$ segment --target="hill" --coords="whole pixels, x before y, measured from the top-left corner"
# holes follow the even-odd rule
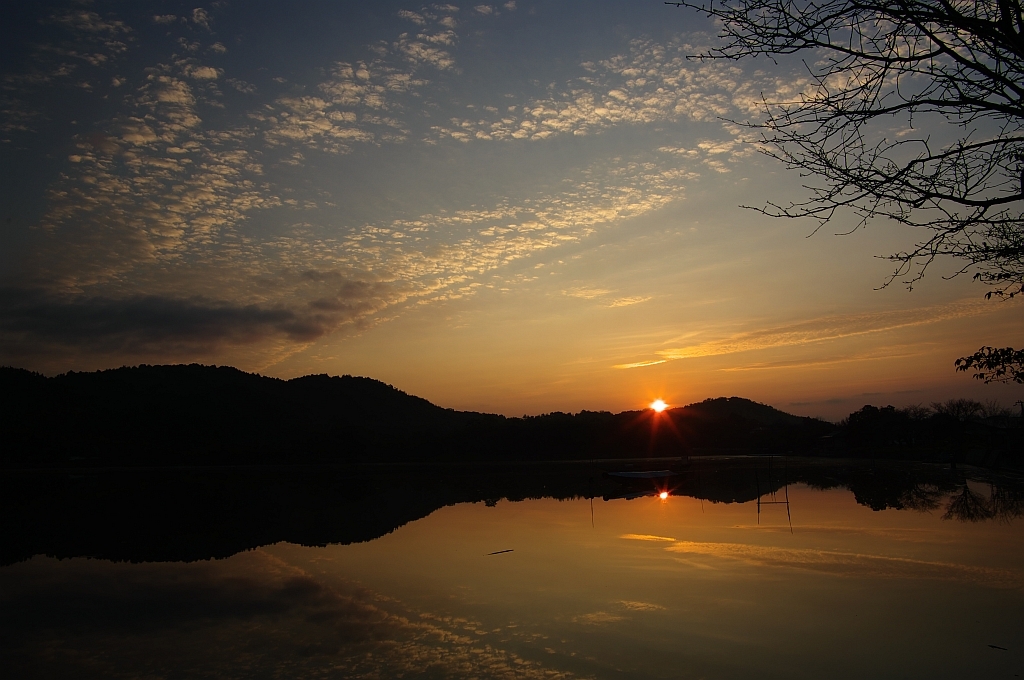
[[[86,373],[71,372],[50,378],[14,367],[0,369],[0,465],[25,469],[39,467],[349,464],[445,461],[558,460],[686,455],[697,450],[743,450],[781,453],[809,448],[833,426],[814,419],[802,418],[738,397],[713,399],[656,415],[651,411],[557,413],[521,418],[446,409],[381,382],[364,377],[315,375],[286,380],[251,374],[231,367],[188,365],[130,367]]]

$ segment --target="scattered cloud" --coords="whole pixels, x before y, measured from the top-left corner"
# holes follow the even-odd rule
[[[551,665],[556,659],[528,659],[487,637],[488,632],[468,629],[473,622],[409,609],[403,603],[337,579],[325,584],[314,574],[280,560],[262,549],[225,559],[183,564],[94,565],[88,560],[73,560],[62,566],[60,582],[47,577],[50,570],[29,570],[12,576],[18,584],[5,599],[5,617],[2,630],[6,641],[18,648],[13,674],[23,675],[43,662],[59,676],[81,675],[81,668],[116,670],[131,676],[145,675],[154,665],[188,674],[231,675],[247,668],[282,676],[295,675],[296,667],[309,677],[494,677],[530,680],[568,680],[579,676]],[[36,621],[32,614],[41,601],[54,616],[50,625],[12,627],[6,621]]]
[[[206,10],[202,8],[197,8],[192,11],[191,19],[193,23],[209,30],[211,29],[210,22],[211,24],[211,18]]]
[[[918,343],[914,345],[904,345],[880,347],[864,352],[854,352],[846,355],[824,357],[819,359],[802,359],[752,363],[738,366],[732,366],[718,369],[725,372],[736,372],[803,368],[826,367],[847,363],[878,360],[900,359],[919,355],[924,347]]]
[[[69,155],[68,172],[49,190],[49,208],[38,227],[49,237],[31,264],[38,278],[52,288],[70,291],[112,280],[144,264],[178,261],[198,251],[229,251],[239,244],[231,242],[237,226],[253,211],[281,204],[262,179],[263,168],[246,144],[253,135],[243,130],[204,130],[197,108],[197,96],[192,86],[169,67],[151,69],[126,114],[111,122],[106,129],[77,136],[74,153]]]
[[[726,337],[685,346],[658,350],[659,362],[733,354],[782,347],[799,346],[879,333],[955,319],[977,316],[993,311],[993,307],[982,300],[972,298],[945,304],[919,308],[821,317],[804,321],[752,331],[739,332]],[[635,368],[653,364],[650,360],[620,364],[615,368]],[[876,354],[859,358],[882,358],[886,355],[880,349]],[[771,368],[776,366],[769,364],[760,365],[754,364],[746,368]],[[859,360],[855,357],[834,359],[834,361]]]
[[[599,611],[574,617],[572,622],[588,625],[601,625],[621,621],[625,619],[623,616],[602,611]]]
[[[728,354],[786,346],[796,346],[882,332],[952,319],[979,315],[991,310],[991,305],[986,305],[984,300],[968,299],[949,304],[911,309],[822,317],[792,324],[736,334],[729,337],[683,347],[659,350],[658,354],[669,360]]]
[[[406,110],[401,97],[417,94],[431,82],[420,72],[426,67],[442,71],[454,69],[455,59],[447,49],[457,42],[451,7],[418,13],[404,10],[398,16],[423,27],[417,34],[403,33],[394,41],[373,46],[377,56],[363,61],[334,63],[327,78],[316,85],[317,95],[283,96],[264,111],[251,113],[250,118],[265,124],[265,139],[276,146],[298,144],[330,153],[348,153],[354,144],[405,141],[409,135],[408,124],[395,115]]]
[[[656,535],[638,534],[624,534],[618,538],[629,540],[649,541],[658,542],[675,542],[677,539],[669,537],[665,537]]]
[[[991,587],[1017,589],[1024,587],[1020,575],[1006,570],[953,563],[928,561],[899,557],[859,553],[727,543],[710,543],[681,541],[665,548],[669,552],[735,560],[758,566],[798,569],[828,573],[840,576],[847,576],[884,578],[935,579],[977,583]]]
[[[562,295],[588,300],[596,300],[605,298],[615,292],[607,289],[585,287],[575,287],[562,291]],[[611,308],[623,307],[641,303],[650,300],[651,296],[632,296],[616,298],[606,302],[605,306]]]
[[[600,298],[610,294],[612,291],[605,289],[582,287],[578,287],[562,291],[563,295],[588,300]]]
[[[607,306],[613,308],[629,306],[642,303],[651,300],[651,296],[631,296],[627,297],[617,298],[611,301]]]
[[[95,12],[83,9],[79,9],[57,13],[51,16],[51,20],[57,24],[79,33],[104,34],[108,36],[131,33],[132,29],[123,22],[118,20],[105,19]]]
[[[624,600],[619,603],[627,609],[633,611],[642,611],[646,612],[655,611],[662,611],[666,609],[664,606],[652,603],[637,601],[630,601]]]
[[[634,40],[629,52],[596,62],[581,64],[586,74],[564,85],[557,94],[506,108],[505,112],[482,118],[451,118],[448,125],[436,125],[431,130],[435,139],[449,138],[465,142],[476,140],[543,140],[559,135],[586,136],[615,126],[646,124],[675,120],[716,121],[723,117],[758,117],[762,109],[761,96],[786,96],[804,84],[801,79],[770,79],[762,74],[749,75],[733,62],[695,62],[686,58],[699,49],[680,40],[664,44],[648,40]],[[743,139],[739,127],[726,125],[725,129],[734,139],[701,142],[702,146],[692,151],[695,157],[702,157],[718,172],[727,172],[726,162],[744,159],[757,150]]]
[[[627,369],[648,367],[665,363],[667,362],[663,358],[658,360],[650,360],[614,365],[613,368],[618,369]]]

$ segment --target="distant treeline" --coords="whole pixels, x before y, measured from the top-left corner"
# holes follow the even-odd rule
[[[989,467],[1005,467],[1024,470],[1024,420],[1021,415],[991,402],[987,404],[968,399],[952,399],[929,406],[912,406],[904,408],[865,406],[838,423],[835,432],[825,439],[831,443],[822,447],[823,454],[832,451],[840,454],[881,458],[935,459],[966,462]]]
[[[973,447],[995,453],[1020,450],[1020,417],[962,400],[928,409],[863,408],[838,425],[811,418],[799,417],[738,397],[712,399],[656,414],[652,411],[556,413],[522,418],[445,409],[374,379],[347,376],[312,375],[285,381],[224,367],[194,365],[142,366],[87,373],[71,372],[50,378],[22,369],[0,367],[0,465],[10,468],[335,464],[565,460],[682,456],[711,453],[765,453],[807,455],[866,455],[882,457],[948,458]]]

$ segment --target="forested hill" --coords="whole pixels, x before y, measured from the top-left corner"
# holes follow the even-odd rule
[[[312,375],[286,381],[244,372],[233,368],[195,365],[141,366],[86,373],[69,372],[52,378],[16,368],[0,368],[0,460],[5,467],[53,467],[348,463],[434,461],[553,460],[687,455],[695,450],[784,452],[809,448],[834,427],[819,420],[800,418],[738,397],[714,399],[656,415],[651,411],[558,413],[521,418],[445,409],[374,379],[347,376]]]

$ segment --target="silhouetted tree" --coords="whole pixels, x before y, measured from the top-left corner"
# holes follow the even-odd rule
[[[944,402],[939,402],[933,403],[932,407],[935,413],[941,416],[945,416],[961,423],[969,422],[980,418],[986,412],[986,407],[981,403],[974,400],[973,399],[951,399]]]
[[[866,405],[860,409],[850,414],[841,424],[845,429],[852,441],[858,444],[875,446],[905,443],[911,438],[910,419],[903,411],[897,409],[891,405],[879,408],[871,405]]]
[[[974,377],[988,383],[996,382],[1024,384],[1024,350],[1016,350],[1010,347],[1004,348],[982,347],[975,353],[969,356],[958,359],[955,363],[957,371],[968,371],[972,369],[976,371]]]
[[[877,216],[922,229],[925,235],[912,249],[889,256],[896,266],[887,284],[900,277],[911,287],[938,256],[952,256],[993,289],[986,295],[1012,297],[1024,291],[1024,19],[1020,0],[684,0],[666,3],[693,8],[720,22],[722,45],[696,57],[703,59],[773,58],[804,52],[809,79],[798,94],[779,102],[764,100],[764,122],[746,124],[761,131],[764,152],[807,177],[810,196],[805,201],[783,205],[768,203],[761,211],[774,216],[813,218],[821,227],[846,208],[860,217],[856,229]],[[980,368],[982,380],[1021,380],[1021,351],[984,349],[956,363],[961,370]]]

